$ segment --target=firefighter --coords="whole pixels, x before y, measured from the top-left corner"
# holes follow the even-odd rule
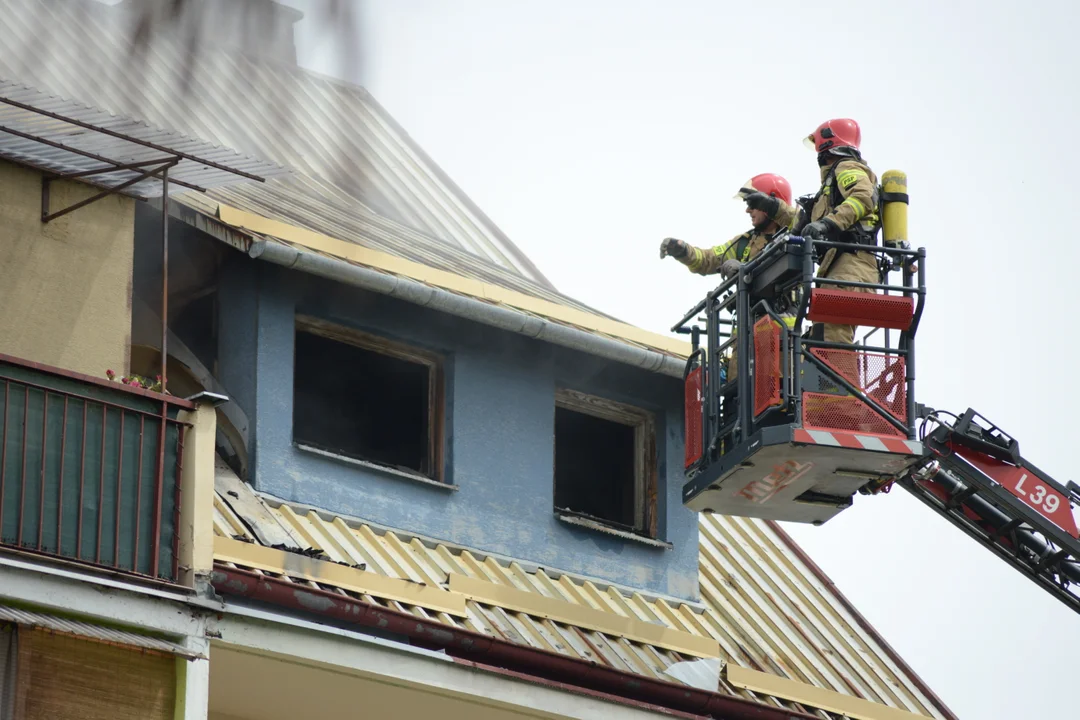
[[[776,174],[759,174],[743,184],[734,198],[744,200],[747,205],[746,211],[751,217],[752,228],[727,242],[708,249],[694,247],[683,241],[673,238],[664,238],[660,248],[660,257],[670,256],[687,266],[690,271],[701,275],[720,274],[727,279],[735,274],[740,266],[754,257],[782,232],[788,230],[795,218],[795,211],[792,205],[792,193],[790,185],[786,179]]]
[[[740,266],[757,255],[772,242],[783,238],[796,218],[796,211],[792,204],[792,190],[787,180],[778,174],[759,174],[744,183],[734,198],[746,201],[746,213],[750,215],[752,228],[727,242],[708,249],[695,247],[675,238],[666,238],[661,244],[660,257],[671,256],[688,267],[690,271],[702,275],[719,274],[728,279],[739,271]],[[725,370],[728,383],[737,378],[737,354],[734,344]]]
[[[803,141],[816,152],[821,175],[821,188],[802,208],[793,232],[806,237],[871,246],[876,245],[880,222],[877,214],[878,198],[876,176],[863,159],[860,152],[861,132],[858,123],[851,119],[832,119],[821,124]],[[879,283],[878,259],[873,253],[830,248],[821,259],[818,277],[839,280],[872,283]],[[853,344],[856,327],[850,325],[824,324],[820,338],[827,342]],[[841,287],[845,291],[876,292],[873,288]]]

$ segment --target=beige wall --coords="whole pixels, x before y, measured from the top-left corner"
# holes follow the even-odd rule
[[[182,472],[179,561],[181,572],[180,583],[193,587],[197,576],[208,581],[213,568],[214,531],[213,527],[216,449],[216,411],[213,406],[203,403],[195,411],[182,411],[179,416],[180,421],[192,423],[193,427],[185,434]]]
[[[112,195],[43,225],[41,221],[41,173],[0,161],[0,353],[103,377],[107,369],[126,373],[131,320],[131,286],[134,226],[134,199]],[[51,208],[52,212],[98,192],[97,188],[72,182],[51,183]]]

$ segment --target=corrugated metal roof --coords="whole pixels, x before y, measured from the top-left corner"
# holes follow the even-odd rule
[[[522,252],[484,215],[362,88],[284,64],[249,59],[236,52],[200,48],[188,78],[182,75],[190,60],[169,43],[159,42],[137,61],[129,55],[131,33],[124,12],[87,0],[5,0],[0,19],[0,75],[116,113],[137,118],[278,162],[336,188],[337,193],[404,227],[412,228],[437,244],[425,256],[433,263],[451,247],[464,252],[476,267],[503,270],[505,282],[513,275],[531,280],[539,289],[552,287]],[[412,237],[385,238],[395,252],[415,252]],[[281,191],[296,198],[311,189],[296,185]],[[362,236],[348,239],[365,245],[371,239]],[[249,201],[260,203],[258,193]]]
[[[609,317],[548,287],[492,263],[481,262],[471,253],[381,215],[332,184],[309,175],[299,175],[295,177],[250,187],[220,188],[205,194],[189,193],[179,197],[181,203],[215,218],[218,205],[222,204],[368,248],[386,252],[424,265],[495,285],[605,317]],[[278,239],[266,235],[271,242]]]
[[[109,627],[4,605],[0,605],[0,622],[8,622],[24,626],[41,628],[54,632],[68,634],[102,642],[157,651],[187,658],[202,657],[180,645],[162,639]]]
[[[9,79],[0,79],[0,156],[39,168],[64,174],[104,169],[113,166],[169,160],[173,152],[179,161],[169,172],[172,193],[190,187],[205,188],[258,181],[289,173],[285,168],[202,140],[191,139],[174,130],[167,130],[127,117],[113,115],[79,102],[49,94]],[[150,167],[142,167],[137,170],[120,170],[88,176],[85,181],[106,187],[116,187],[143,174]],[[156,197],[162,194],[163,182],[153,177],[128,185],[122,192],[139,197]],[[93,156],[114,162],[103,162]]]
[[[275,533],[285,532],[301,549],[318,548],[326,560],[352,565],[363,563],[370,572],[440,587],[454,573],[652,623],[717,641],[724,661],[931,717],[943,717],[909,679],[889,661],[883,649],[847,614],[827,588],[783,544],[769,525],[752,519],[702,516],[700,528],[701,607],[611,586],[501,558],[311,510],[267,502],[244,486],[249,494],[269,511],[260,518],[242,518],[229,504],[230,498],[219,493],[215,506],[216,534],[258,543],[249,526],[273,521]],[[665,672],[672,664],[694,658],[663,648],[469,599],[465,619],[363,594],[365,601],[515,642],[595,661],[653,678],[672,681]],[[720,692],[812,713],[816,710],[731,687],[721,678]],[[333,589],[295,577],[298,583]],[[818,709],[820,718],[837,717]]]

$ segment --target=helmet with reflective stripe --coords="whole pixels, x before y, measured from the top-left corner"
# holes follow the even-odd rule
[[[792,191],[789,182],[779,174],[758,174],[742,184],[739,192],[735,195],[735,199],[743,199],[748,195],[754,192],[760,192],[769,196],[778,198],[790,205],[792,201]]]
[[[861,131],[857,121],[850,119],[832,119],[823,123],[803,141],[805,145],[819,153],[827,151],[834,155],[852,155],[859,152],[861,141]]]

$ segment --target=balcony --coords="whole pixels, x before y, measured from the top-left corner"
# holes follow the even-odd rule
[[[180,582],[181,481],[185,431],[190,428],[188,412],[196,407],[190,402],[112,382],[0,355],[0,549],[15,550],[57,558],[110,571],[171,583]]]

